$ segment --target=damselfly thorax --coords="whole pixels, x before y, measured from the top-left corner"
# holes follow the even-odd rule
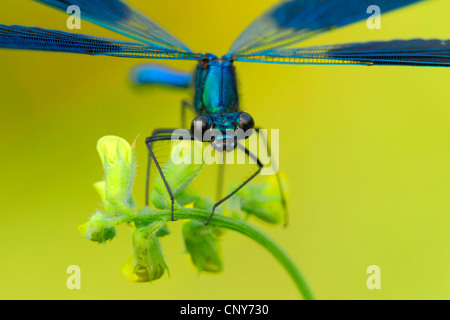
[[[203,59],[198,62],[194,77],[194,94],[193,107],[198,117],[192,120],[191,129],[191,133],[199,140],[206,142],[211,142],[213,147],[217,150],[222,151],[231,151],[235,149],[237,145],[237,140],[244,139],[250,135],[249,130],[253,129],[254,125],[253,118],[247,113],[240,111],[238,90],[235,67],[231,56],[225,56],[220,59],[216,56],[211,54],[205,54]]]

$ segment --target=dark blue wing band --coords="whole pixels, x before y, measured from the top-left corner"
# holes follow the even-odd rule
[[[201,54],[190,53],[174,50],[162,50],[158,47],[153,47],[138,43],[110,39],[46,29],[34,27],[26,27],[14,25],[10,26],[0,24],[0,47],[16,49],[35,50],[76,53],[80,54],[99,55],[140,58],[173,59],[180,59],[197,60],[201,58]]]
[[[260,53],[236,56],[236,61],[259,62],[285,64],[339,64],[362,65],[385,65],[408,66],[429,66],[450,67],[450,40],[445,41],[441,40],[432,40],[414,39],[412,40],[397,40],[382,42],[355,43],[288,49],[277,49]]]
[[[34,0],[34,1],[45,4],[61,11],[66,12],[67,8],[72,5],[77,5],[80,9],[82,19],[91,22],[142,42],[153,45],[157,45],[164,49],[174,49],[178,51],[192,52],[182,42],[170,34],[170,33],[148,17],[119,0]]]
[[[382,14],[420,1],[422,0],[379,0],[375,1],[371,0],[291,0],[284,1],[279,5],[273,8],[254,21],[238,38],[233,44],[229,52],[233,55],[254,53],[272,49],[286,47],[294,44],[323,32],[369,18],[371,16],[367,12],[368,7],[372,5],[377,5],[380,9]]]

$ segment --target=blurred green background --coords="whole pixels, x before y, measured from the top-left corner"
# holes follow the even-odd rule
[[[293,66],[237,63],[242,106],[255,118],[257,125],[270,129],[280,129],[280,164],[291,180],[290,224],[288,228],[259,226],[286,249],[299,266],[318,299],[450,299],[450,293],[450,217],[450,77],[447,68],[332,66]],[[135,90],[128,80],[129,70],[144,60],[67,54],[0,50],[1,155],[0,160],[0,299],[296,299],[301,297],[281,266],[257,244],[239,234],[229,233],[223,242],[225,270],[221,275],[198,274],[183,251],[180,223],[170,223],[172,235],[161,240],[171,275],[151,283],[131,283],[120,276],[120,268],[132,252],[131,235],[127,227],[120,228],[118,237],[106,245],[97,245],[82,238],[77,229],[101,204],[92,184],[102,178],[101,164],[95,149],[97,139],[106,134],[118,135],[131,142],[138,133],[136,199],[142,206],[146,152],[143,138],[155,128],[179,126],[180,100],[190,96],[189,91],[164,89]],[[224,54],[241,31],[255,18],[277,1],[271,0],[247,1],[228,0],[158,1],[129,0],[131,4],[152,17],[195,51]],[[362,22],[307,41],[304,45],[419,37],[448,39],[450,35],[448,22],[449,2],[436,0],[381,16],[382,30],[370,30]],[[0,3],[0,23],[66,30],[66,15],[31,1],[17,0]],[[368,290],[366,268],[373,263],[381,268],[381,290]],[[81,267],[81,290],[68,290],[66,267],[74,264]],[[124,38],[83,21],[81,33],[109,37]],[[185,70],[194,69],[195,62],[171,62],[165,64]]]

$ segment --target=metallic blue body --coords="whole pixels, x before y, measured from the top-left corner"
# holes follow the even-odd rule
[[[206,54],[202,60],[198,62],[195,74],[195,80],[194,84],[195,90],[193,106],[198,115],[207,115],[211,126],[225,134],[226,130],[234,130],[240,114],[236,75],[234,66],[232,60],[225,57],[221,59],[211,54]],[[220,139],[226,137],[219,137]]]
[[[187,87],[191,84],[192,78],[192,73],[170,68],[166,66],[162,65],[148,64],[143,64],[145,65],[140,65],[134,68],[133,69],[130,75],[131,81],[135,84],[159,84],[174,87],[179,87],[183,88]]]
[[[198,114],[210,114],[214,113],[221,114],[239,112],[239,104],[235,70],[232,61],[219,59],[213,55],[207,54],[205,58],[197,64],[195,79],[195,93],[193,106]]]

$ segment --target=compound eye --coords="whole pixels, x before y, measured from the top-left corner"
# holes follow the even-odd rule
[[[197,137],[201,140],[204,134],[209,128],[209,120],[207,116],[198,116],[192,120],[191,129],[192,135],[193,133],[196,138],[200,133],[201,135],[201,137]]]
[[[241,113],[240,113],[238,125],[242,130],[246,131],[250,129],[253,129],[255,124],[253,119],[250,114],[243,112]]]

